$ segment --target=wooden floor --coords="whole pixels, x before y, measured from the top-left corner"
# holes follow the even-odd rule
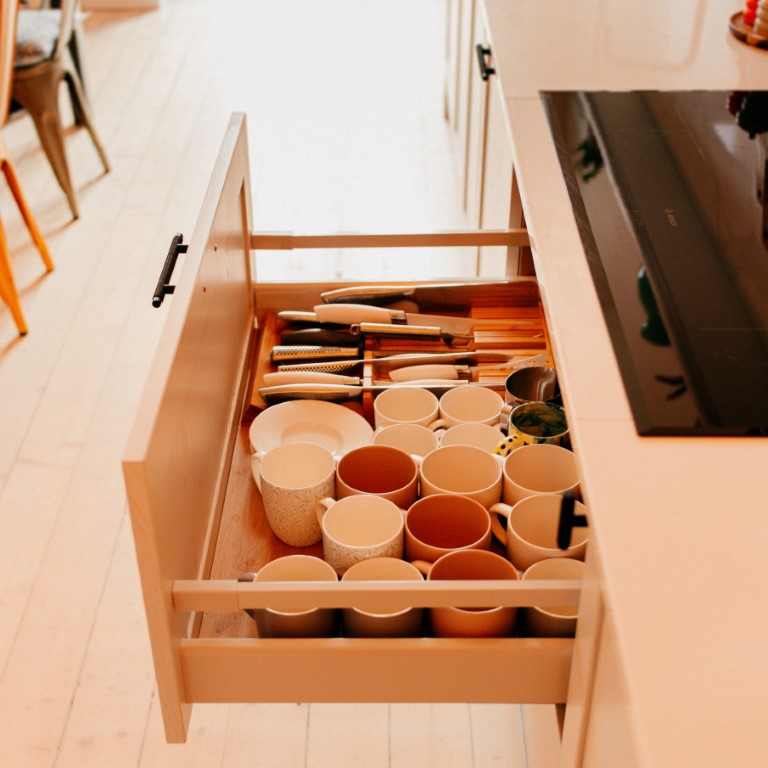
[[[195,706],[188,744],[169,746],[164,742],[120,468],[123,446],[165,316],[149,301],[170,238],[177,230],[189,236],[230,112],[248,112],[255,229],[308,231],[449,229],[463,227],[455,159],[442,104],[445,23],[442,0],[327,0],[321,4],[291,0],[164,0],[156,13],[94,13],[84,21],[87,84],[97,124],[114,169],[105,176],[87,135],[73,128],[66,139],[82,216],[73,223],[27,116],[10,121],[3,133],[57,267],[47,276],[3,184],[0,205],[30,333],[20,340],[7,309],[0,304],[0,760],[2,768],[200,768],[247,766],[439,766],[526,766],[518,707],[495,705],[301,705]],[[433,254],[426,260],[360,258],[331,253],[321,258],[282,257],[258,266],[260,277],[436,277],[471,273],[474,263],[463,254]]]

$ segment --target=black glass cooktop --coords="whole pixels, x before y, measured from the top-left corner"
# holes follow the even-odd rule
[[[591,272],[640,435],[768,435],[768,217],[765,192],[768,119],[768,92],[551,92],[541,93]]]

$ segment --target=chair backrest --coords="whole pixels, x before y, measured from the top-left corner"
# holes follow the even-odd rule
[[[5,124],[8,114],[12,84],[15,57],[16,25],[16,19],[18,4],[18,0],[0,0],[0,126]]]

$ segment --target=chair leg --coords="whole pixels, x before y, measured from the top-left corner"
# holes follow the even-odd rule
[[[2,169],[10,189],[34,243],[39,251],[47,271],[50,272],[55,268],[43,236],[39,230],[35,219],[24,198],[15,169],[11,162],[6,159],[2,164]]]
[[[0,298],[8,305],[20,335],[26,335],[28,329],[23,314],[11,269],[8,246],[2,222],[0,220]]]
[[[88,131],[102,163],[105,173],[110,171],[110,167],[109,162],[103,146],[97,134],[90,112],[90,108],[87,102],[82,84],[74,67],[67,67],[65,70],[65,76],[71,87],[71,91],[77,104],[75,111],[79,114],[82,124]]]
[[[60,67],[51,67],[34,78],[16,77],[14,81],[13,96],[28,112],[32,117],[44,151],[60,186],[66,195],[74,219],[79,218],[79,213],[65,153],[64,138],[58,103],[58,89],[64,73]]]

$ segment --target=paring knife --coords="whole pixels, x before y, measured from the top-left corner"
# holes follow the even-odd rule
[[[413,300],[420,306],[429,304],[451,306],[465,306],[471,303],[473,298],[495,293],[505,298],[516,291],[523,295],[538,297],[538,285],[535,279],[522,277],[503,281],[481,281],[462,283],[440,283],[416,285],[373,285],[342,288],[321,293],[322,300],[326,303],[345,303],[386,304],[404,299]]]

